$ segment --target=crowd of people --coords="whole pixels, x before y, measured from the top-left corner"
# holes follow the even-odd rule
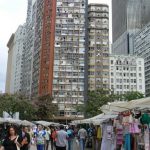
[[[92,127],[88,127],[79,126],[81,127],[70,126],[66,126],[62,125],[55,127],[45,127],[41,125],[40,125],[33,127],[34,128],[24,126],[22,127],[10,126],[0,127],[0,150],[32,150],[32,145],[36,146],[37,150],[77,150],[75,149],[85,150],[85,147],[91,148],[92,146],[92,138],[91,138],[94,134],[94,128]]]

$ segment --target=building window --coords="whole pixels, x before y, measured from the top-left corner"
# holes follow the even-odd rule
[[[142,85],[139,85],[139,89],[141,90],[142,89]]]
[[[111,78],[111,83],[113,83],[113,78]]]
[[[142,79],[139,79],[139,83],[142,83]]]
[[[111,60],[111,64],[113,64],[113,60]]]

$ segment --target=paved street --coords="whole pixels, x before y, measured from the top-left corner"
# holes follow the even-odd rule
[[[73,145],[73,150],[79,150],[79,148],[75,143],[75,141]],[[31,146],[31,149],[29,150],[37,150],[36,147],[37,146]],[[49,150],[51,150],[51,147],[49,145]],[[92,150],[90,149],[85,149],[88,150]]]

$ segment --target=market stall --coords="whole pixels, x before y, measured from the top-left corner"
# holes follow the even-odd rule
[[[144,99],[133,100],[129,102],[118,102],[110,103],[107,105],[102,106],[101,109],[103,112],[118,113],[118,114],[117,118],[107,121],[109,122],[102,123],[102,129],[103,133],[101,146],[101,150],[107,150],[105,149],[114,150],[114,149],[121,150],[150,150],[150,135],[149,131],[150,125],[150,98],[142,98]]]
[[[150,150],[150,97],[136,100],[129,101],[129,102],[125,101],[109,103],[105,105],[100,108],[101,109],[103,113],[94,117],[88,119],[80,120],[73,121],[74,124],[92,124],[94,125],[96,130],[97,130],[96,137],[96,145],[100,145],[101,146],[96,146],[98,150],[146,150]]]

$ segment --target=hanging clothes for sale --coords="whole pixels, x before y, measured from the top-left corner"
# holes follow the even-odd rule
[[[149,131],[149,127],[147,126],[145,126],[146,130],[145,128],[144,134],[144,138],[145,150],[150,150],[150,142]]]
[[[102,125],[102,131],[103,135],[102,139],[101,150],[114,150],[113,147],[113,143],[112,142],[113,138],[112,140],[113,134],[113,126],[109,124],[105,123]]]
[[[99,139],[99,141],[102,137],[102,128],[99,126],[97,129],[97,139]]]
[[[116,127],[116,144],[117,148],[121,148],[123,143],[123,127],[119,122]]]

